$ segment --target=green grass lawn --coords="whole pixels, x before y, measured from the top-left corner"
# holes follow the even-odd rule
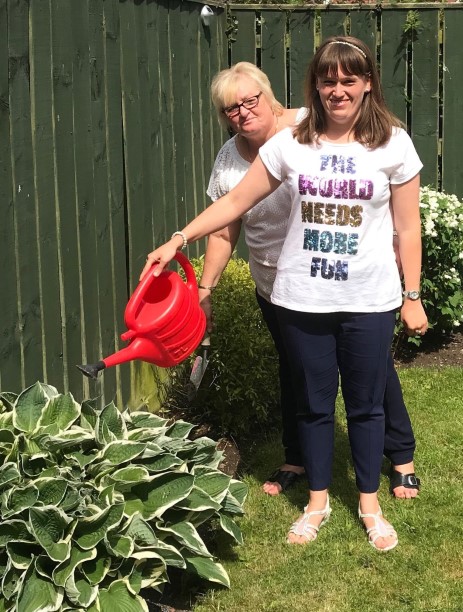
[[[282,460],[279,438],[258,441],[243,459],[241,477],[250,485],[245,514],[240,523],[244,537],[244,546],[234,547],[224,538],[217,542],[217,554],[231,576],[231,589],[208,590],[194,608],[195,612],[298,611],[322,612],[463,611],[463,403],[463,372],[461,368],[435,370],[412,368],[400,371],[405,398],[413,422],[417,444],[415,464],[422,481],[422,492],[416,501],[395,500],[389,493],[385,462],[380,491],[380,500],[384,513],[399,533],[399,545],[394,551],[380,554],[373,550],[356,515],[357,499],[342,403],[338,402],[335,459],[331,492],[332,517],[322,529],[316,542],[306,546],[289,546],[285,542],[288,529],[307,501],[306,486],[303,482],[283,495],[272,499],[261,492],[261,482]]]

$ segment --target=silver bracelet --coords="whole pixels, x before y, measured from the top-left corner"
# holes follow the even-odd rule
[[[397,237],[398,235],[398,234],[397,230],[393,230],[393,237]]]
[[[198,289],[210,290],[211,292],[215,290],[216,288],[216,286],[206,286],[199,284],[198,285]]]
[[[176,235],[181,236],[183,243],[181,247],[181,250],[183,250],[187,247],[188,243],[188,241],[186,235],[181,231],[176,231],[172,234],[171,239],[173,239]]]

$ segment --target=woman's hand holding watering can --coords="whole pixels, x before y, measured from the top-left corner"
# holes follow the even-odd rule
[[[178,250],[183,249],[185,240],[180,233],[172,235],[174,236],[167,242],[148,254],[145,265],[140,275],[139,280],[141,280],[150,269],[156,264],[152,272],[154,276],[159,276],[163,270],[175,256]]]

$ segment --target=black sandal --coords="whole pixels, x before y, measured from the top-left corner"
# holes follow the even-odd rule
[[[298,479],[302,477],[304,473],[301,474],[291,471],[277,469],[266,481],[267,482],[278,483],[281,487],[281,492],[282,492],[288,489],[296,483]]]
[[[390,476],[390,493],[395,496],[394,493],[394,489],[400,486],[410,489],[420,490],[420,479],[415,476],[415,473],[403,474],[399,472],[391,467]]]

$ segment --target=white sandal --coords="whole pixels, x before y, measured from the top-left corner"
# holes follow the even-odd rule
[[[306,543],[314,541],[317,538],[319,530],[329,519],[331,512],[331,508],[329,504],[329,498],[328,496],[324,510],[318,510],[307,512],[308,505],[305,507],[303,515],[295,522],[294,522],[289,531],[288,535],[292,533],[298,536],[302,536],[306,539]],[[319,526],[314,525],[310,522],[311,516],[324,516]],[[293,544],[298,542],[291,542],[288,538],[286,543]]]
[[[359,519],[370,518],[374,519],[374,526],[365,529],[368,536],[368,540],[371,546],[380,552],[385,552],[391,550],[397,546],[398,542],[398,537],[396,532],[392,526],[386,523],[383,517],[381,507],[377,513],[362,513],[359,505],[358,512]],[[380,548],[375,545],[375,542],[381,537],[394,537],[395,541],[390,545],[384,548]]]

